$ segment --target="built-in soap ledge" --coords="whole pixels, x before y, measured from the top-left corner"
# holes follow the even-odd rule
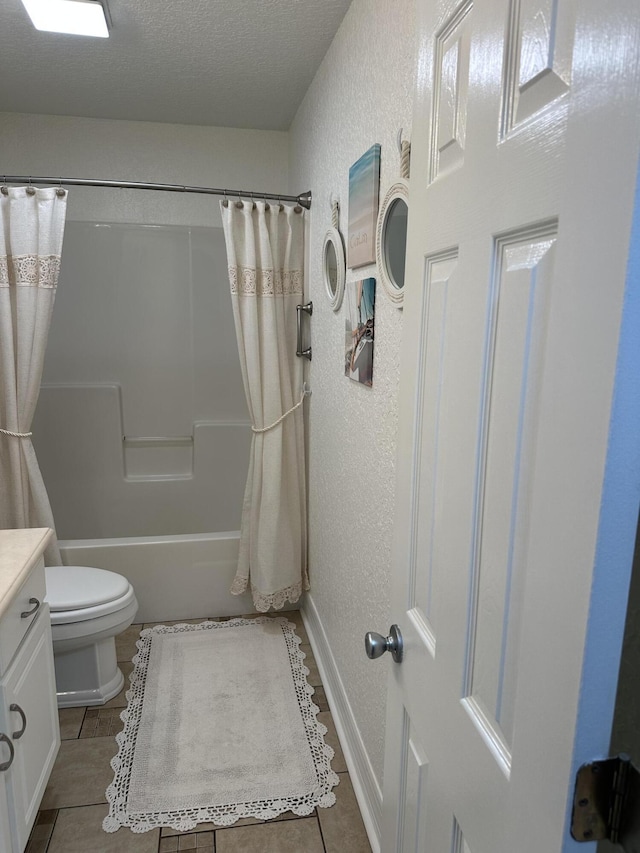
[[[173,479],[189,479],[193,477],[193,458],[194,440],[192,435],[180,436],[126,436],[122,436],[125,478],[129,480],[147,481]]]

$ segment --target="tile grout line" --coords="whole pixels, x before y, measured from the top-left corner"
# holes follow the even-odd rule
[[[55,809],[56,813],[52,826],[51,831],[47,840],[45,848],[44,853],[47,853],[49,849],[55,828],[59,813],[59,809]],[[34,826],[37,825],[37,815],[36,818],[36,822]],[[33,826],[32,828],[31,832],[33,832]],[[28,841],[27,848],[29,845]]]
[[[45,849],[45,853],[48,851],[51,843],[57,822],[59,815],[59,809],[56,809],[56,813],[53,824],[51,832]]]
[[[316,807],[316,816],[317,822],[324,853],[327,853],[326,846],[322,830],[318,809]]]
[[[58,812],[63,811],[67,811],[84,808],[99,806],[109,805],[108,801],[104,801],[98,802],[84,803],[76,805],[64,806],[54,807]]]

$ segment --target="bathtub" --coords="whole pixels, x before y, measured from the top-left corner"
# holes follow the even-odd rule
[[[235,616],[255,612],[250,593],[237,596],[230,594],[229,589],[235,573],[239,546],[239,531],[160,536],[63,540],[59,542],[64,564],[93,566],[117,572],[125,576],[134,587],[139,604],[136,623],[166,621],[215,616]]]

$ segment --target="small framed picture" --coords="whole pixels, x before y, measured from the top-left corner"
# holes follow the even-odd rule
[[[346,334],[345,341],[345,375],[355,381],[371,387],[373,376],[374,316],[376,282],[374,278],[366,278],[358,281],[350,282],[346,285],[347,303]]]
[[[375,262],[375,243],[379,198],[380,162],[381,144],[375,144],[350,167],[349,172],[348,260],[348,268],[354,268]]]

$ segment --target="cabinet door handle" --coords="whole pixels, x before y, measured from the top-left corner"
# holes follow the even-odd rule
[[[35,597],[31,597],[29,600],[29,604],[34,605],[31,610],[21,612],[21,618],[27,618],[31,616],[37,612],[40,606],[41,602]]]
[[[4,742],[8,745],[10,752],[10,757],[8,761],[0,764],[0,772],[8,770],[13,762],[14,758],[14,748],[11,740],[5,733],[0,733],[0,743]]]
[[[18,713],[21,717],[22,721],[22,730],[11,733],[14,740],[20,739],[25,732],[27,725],[27,721],[26,716],[22,708],[16,703],[12,703],[10,706],[10,711]]]

